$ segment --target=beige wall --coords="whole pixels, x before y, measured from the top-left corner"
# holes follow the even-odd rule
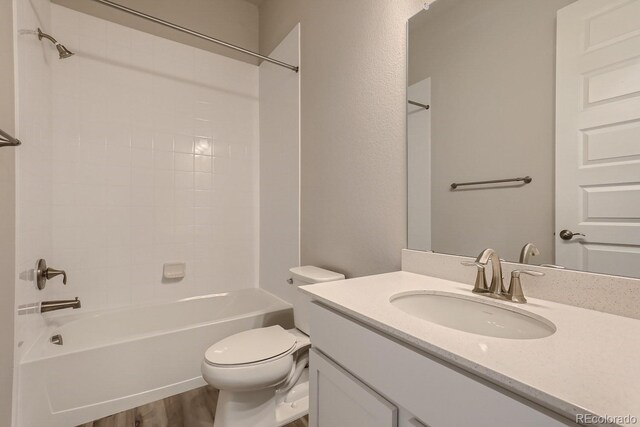
[[[432,175],[432,249],[439,252],[476,256],[485,247],[493,247],[506,259],[517,261],[521,247],[527,242],[535,242],[542,254],[531,261],[537,263],[554,263],[554,221],[555,43],[556,11],[573,0],[483,0],[447,0],[436,2],[431,9],[410,22],[409,75],[410,84],[431,76]],[[450,183],[525,176],[533,176],[532,184],[519,187],[449,191]]]
[[[14,309],[15,233],[15,148],[0,148],[0,292],[1,296],[0,301],[0,426],[11,426],[12,406],[13,359],[14,329]],[[13,1],[2,1],[0,5],[0,56],[2,63],[0,70],[0,128],[15,136],[14,78],[13,45]]]
[[[260,187],[259,268],[259,287],[268,291],[289,302],[294,302],[298,290],[287,283],[290,268],[300,264],[300,205],[299,192],[300,172],[298,167],[300,152],[300,75],[265,61],[260,66],[259,96],[260,122],[260,170],[259,183]],[[300,29],[297,25],[271,54],[290,64],[299,64]]]
[[[115,2],[190,29],[254,51],[258,51],[258,8],[255,1],[235,0],[117,0]],[[82,12],[146,32],[247,62],[257,64],[252,57],[215,44],[114,9],[90,0],[53,0],[53,2]],[[73,46],[67,46],[71,51]]]
[[[405,91],[406,79],[406,20],[421,8],[422,2],[415,0],[322,0],[267,0],[260,8],[260,52],[269,52],[297,23],[301,22],[301,259],[303,264],[312,264],[342,272],[352,277],[400,269],[400,252],[406,243]]]

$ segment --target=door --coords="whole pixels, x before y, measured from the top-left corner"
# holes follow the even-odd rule
[[[557,32],[556,134],[556,263],[569,268],[605,273],[640,277],[640,0],[580,0],[558,11]],[[575,236],[561,230],[584,234]]]
[[[314,349],[311,349],[309,366],[310,384],[310,427],[397,427],[397,408],[383,398],[368,387],[356,379],[343,369]]]

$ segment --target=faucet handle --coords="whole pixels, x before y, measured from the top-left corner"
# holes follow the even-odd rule
[[[544,276],[545,274],[546,273],[536,271],[523,269],[524,270],[516,270],[512,271],[512,276],[513,278],[514,274],[519,277],[520,274],[527,274],[533,276]]]
[[[51,279],[59,275],[63,275],[63,284],[66,285],[67,283],[67,273],[63,270],[59,270],[47,267],[47,262],[43,259],[39,259],[37,263],[36,270],[36,283],[39,290],[45,289],[46,281]]]
[[[484,267],[483,265],[477,262],[471,261],[461,261],[461,265],[466,266],[471,266]]]
[[[66,285],[67,283],[67,275],[65,271],[63,270],[59,270],[51,268],[46,268],[45,273],[47,280],[49,280],[59,275],[63,275],[63,284]]]
[[[477,262],[469,261],[463,261],[460,263],[464,266],[473,266],[477,267],[477,273],[473,291],[473,293],[487,293],[489,290],[486,282],[485,269],[485,265]]]
[[[521,282],[520,278],[520,274],[525,274],[533,276],[544,276],[544,273],[531,270],[513,270],[511,274],[511,279],[509,287],[507,294],[507,298],[516,303],[526,303],[527,301],[522,290]]]

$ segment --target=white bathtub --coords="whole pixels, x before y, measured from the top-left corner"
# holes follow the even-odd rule
[[[260,289],[249,289],[227,293],[191,298],[170,303],[139,306],[98,312],[52,316],[48,320],[48,329],[31,348],[20,365],[19,382],[19,427],[70,427],[205,385],[200,373],[200,366],[205,350],[213,343],[229,335],[252,328],[279,324],[286,328],[294,327],[291,305]],[[65,343],[61,346],[52,344],[49,338],[55,334],[61,334]]]

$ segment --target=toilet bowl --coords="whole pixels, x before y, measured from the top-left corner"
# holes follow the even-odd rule
[[[245,426],[260,427],[276,427],[304,415],[308,410],[308,402],[296,402],[297,410],[292,413],[298,417],[279,420],[277,406],[289,403],[284,401],[284,391],[292,388],[301,376],[308,360],[307,352],[310,345],[309,337],[296,330],[285,330],[280,325],[241,332],[216,343],[207,350],[202,366],[203,377],[207,383],[220,390],[213,427]],[[289,413],[293,411],[283,411]]]
[[[311,344],[308,334],[308,306],[311,300],[299,291],[294,304],[294,320],[296,329],[286,330],[279,325],[248,330],[231,336],[217,342],[207,349],[201,368],[203,377],[208,384],[220,390],[214,420],[214,427],[275,427],[284,425],[308,413],[308,373],[306,368],[308,361],[308,350]],[[305,266],[290,269],[293,278],[288,282],[296,286],[344,279],[344,275],[315,267]]]

